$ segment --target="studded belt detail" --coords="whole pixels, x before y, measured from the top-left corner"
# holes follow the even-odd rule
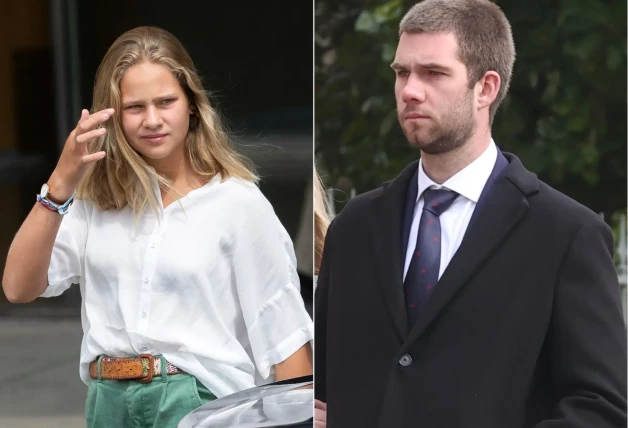
[[[110,380],[137,380],[138,382],[147,383],[151,381],[154,376],[161,376],[161,358],[146,354],[142,354],[135,358],[104,357],[101,361],[101,379]],[[93,380],[98,378],[98,360],[90,362],[89,369],[90,376]],[[185,373],[184,371],[168,362],[167,361],[166,374],[171,375]]]

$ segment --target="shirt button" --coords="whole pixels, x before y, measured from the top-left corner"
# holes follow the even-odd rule
[[[399,363],[401,366],[406,367],[410,366],[412,362],[412,359],[410,355],[406,354],[405,354],[400,358]]]
[[[148,283],[148,279],[146,276],[143,281],[144,283]]]
[[[156,244],[154,243],[152,243],[151,246],[151,248],[155,248]]]
[[[141,312],[141,317],[144,318],[147,316],[146,312]]]
[[[149,349],[145,346],[141,348],[143,352],[144,351],[147,351]]]

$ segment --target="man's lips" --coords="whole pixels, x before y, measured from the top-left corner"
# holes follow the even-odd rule
[[[429,119],[430,117],[426,115],[417,113],[408,113],[404,115],[404,119],[408,120],[411,119]]]

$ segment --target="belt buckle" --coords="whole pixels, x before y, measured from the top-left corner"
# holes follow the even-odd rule
[[[137,379],[138,382],[143,383],[147,383],[151,382],[154,374],[154,359],[153,355],[147,354],[140,354],[138,358],[139,358],[142,365],[143,370],[142,374],[142,378]],[[146,367],[145,360],[148,360],[148,367]]]

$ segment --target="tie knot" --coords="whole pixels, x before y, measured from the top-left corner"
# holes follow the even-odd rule
[[[424,205],[423,209],[429,211],[436,216],[440,216],[451,205],[458,195],[456,192],[445,189],[428,189],[423,192],[424,201]]]

